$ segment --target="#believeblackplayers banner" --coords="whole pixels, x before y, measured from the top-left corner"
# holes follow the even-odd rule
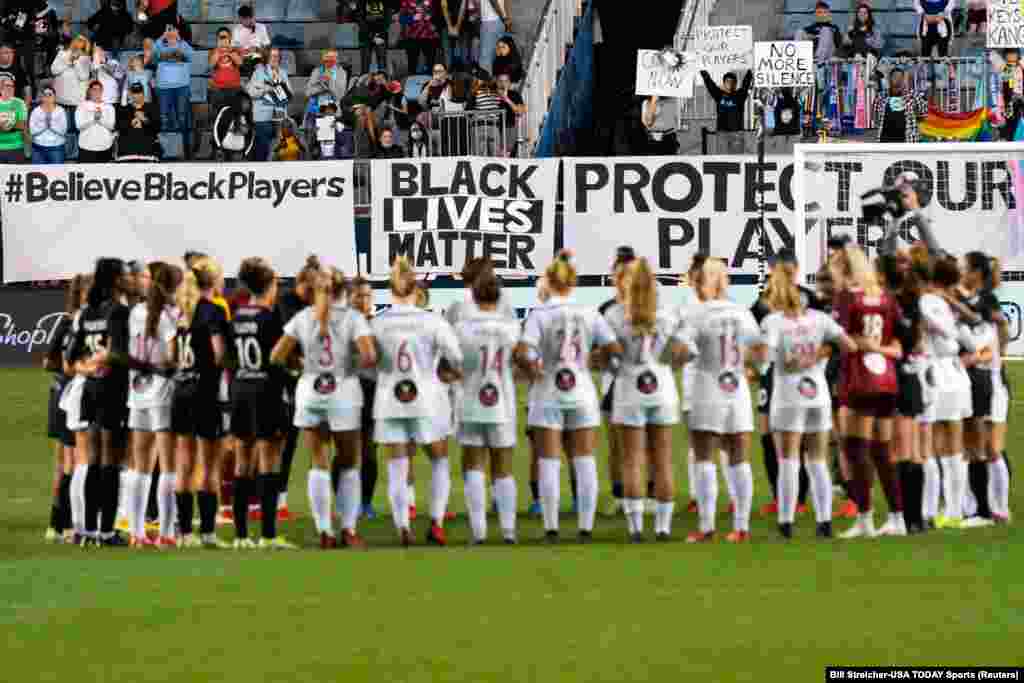
[[[356,270],[352,161],[329,162],[273,164],[172,165],[122,164],[58,166],[6,166],[0,169],[0,199],[2,203],[3,275],[6,282],[71,278],[75,273],[92,271],[97,257],[115,256],[146,261],[176,259],[187,250],[212,253],[231,274],[245,257],[264,256],[279,274],[291,277],[302,268],[309,253],[319,253],[327,262],[350,273]]]
[[[554,221],[559,159],[524,160],[475,158],[471,159],[434,157],[427,160],[376,160],[371,165],[372,194],[371,229],[371,273],[386,274],[395,258],[404,254],[419,272],[458,273],[469,258],[486,257],[493,261],[499,274],[535,273],[544,269],[553,257]]]

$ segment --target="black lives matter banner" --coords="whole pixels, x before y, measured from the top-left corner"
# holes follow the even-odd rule
[[[544,269],[553,257],[555,203],[559,159],[480,159],[433,158],[421,160],[376,161],[372,164],[371,271],[376,274],[385,274],[396,257],[405,255],[419,272],[458,272],[469,258],[482,257],[491,259],[499,273],[532,273]]]
[[[4,166],[0,171],[0,205],[3,223],[3,275],[6,282],[68,278],[79,272],[91,271],[97,257],[117,255],[146,261],[179,257],[186,249],[214,254],[231,271],[245,258],[256,254],[266,257],[280,274],[290,276],[300,271],[309,253],[317,252],[331,263],[352,273],[356,266],[352,161],[310,163],[202,165],[198,164],[146,165]]]

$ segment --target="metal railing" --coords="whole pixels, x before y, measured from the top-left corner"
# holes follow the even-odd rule
[[[529,156],[539,139],[548,106],[555,89],[559,72],[566,62],[568,50],[573,41],[576,22],[583,14],[583,0],[549,0],[535,37],[533,50],[521,90],[527,110],[519,132],[518,146],[521,156]]]

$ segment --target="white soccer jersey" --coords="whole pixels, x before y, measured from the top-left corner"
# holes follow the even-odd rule
[[[447,308],[445,312],[445,318],[450,325],[454,328],[462,319],[479,311],[478,307],[472,299],[471,291],[467,289],[465,293],[466,298],[462,301],[457,301]],[[518,319],[515,309],[507,302],[507,297],[501,296],[499,299],[496,311],[498,315],[514,320]]]
[[[955,317],[949,304],[940,296],[930,293],[922,296],[918,303],[924,324],[924,346],[926,354],[934,358],[944,358],[957,356],[959,351],[958,337],[960,333]]]
[[[683,366],[681,375],[682,383],[682,409],[684,413],[689,411],[693,396],[696,361],[691,357]],[[678,306],[674,314],[677,326],[682,324],[691,313],[699,302],[695,290],[691,287],[685,287],[684,302]],[[696,352],[692,348],[690,352]]]
[[[760,340],[760,332],[752,313],[746,308],[727,300],[714,300],[697,304],[690,310],[678,328],[675,337],[687,345],[692,354],[696,354],[692,404],[729,404],[735,402],[749,402],[749,390],[744,371],[744,350]]]
[[[374,413],[375,419],[432,417],[441,415],[448,410],[444,387],[437,376],[437,366],[442,356],[457,367],[462,364],[462,353],[452,328],[440,315],[408,305],[394,305],[374,318],[371,325],[379,350],[378,374]]]
[[[539,353],[542,364],[543,377],[530,388],[530,404],[562,409],[590,408],[596,412],[599,407],[595,388],[588,366],[588,356],[594,346],[604,346],[615,342],[614,334],[605,319],[594,309],[576,304],[564,297],[551,297],[548,302],[532,310],[525,324],[522,341]]]
[[[769,314],[762,322],[763,339],[770,349],[769,359],[773,364],[773,403],[802,407],[830,407],[830,393],[825,374],[826,360],[818,360],[809,369],[786,371],[787,360],[801,358],[816,359],[820,348],[825,342],[835,342],[843,336],[843,329],[829,316],[817,310],[808,310],[795,319],[780,313]]]
[[[623,348],[622,360],[615,384],[614,405],[626,407],[666,407],[674,411],[678,410],[679,398],[671,366],[661,360],[670,342],[677,325],[675,317],[666,311],[659,311],[656,318],[654,334],[638,335],[627,320],[624,306],[615,306],[606,315],[609,324]]]
[[[600,378],[601,383],[600,392],[602,397],[606,396],[613,386],[615,376],[609,368],[601,371]],[[621,309],[622,304],[613,300],[607,306],[601,313],[611,325],[609,315],[616,309]]]
[[[992,350],[992,359],[987,362],[979,362],[976,366],[980,369],[991,370],[994,379],[1000,381],[1001,373],[1001,354],[997,328],[994,323],[983,322],[974,326],[970,331],[976,349],[981,349],[987,347]]]
[[[459,420],[471,423],[514,423],[516,419],[516,390],[513,375],[512,355],[520,337],[520,324],[499,312],[488,312],[476,311],[462,319],[454,329],[463,353],[463,392]]]
[[[172,366],[174,361],[171,352],[171,344],[177,333],[177,309],[167,305],[161,313],[157,326],[156,338],[146,335],[147,307],[143,302],[133,307],[129,316],[129,352],[132,358],[156,366]],[[130,375],[130,389],[128,399],[128,407],[139,409],[170,406],[173,396],[173,381],[168,377],[131,370]]]
[[[327,335],[322,329],[314,307],[308,307],[299,312],[285,325],[284,334],[298,341],[304,360],[304,375],[316,377],[323,375],[344,379],[354,376],[357,364],[355,360],[355,340],[372,334],[368,323],[361,313],[345,305],[332,305],[329,312]]]

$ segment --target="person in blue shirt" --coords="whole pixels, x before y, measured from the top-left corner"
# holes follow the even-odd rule
[[[163,35],[154,45],[154,59],[157,64],[156,87],[161,119],[161,130],[166,132],[175,131],[180,132],[185,159],[191,159],[191,139],[192,119],[191,96],[191,62],[193,58],[193,48],[180,37],[177,27],[168,25]]]

